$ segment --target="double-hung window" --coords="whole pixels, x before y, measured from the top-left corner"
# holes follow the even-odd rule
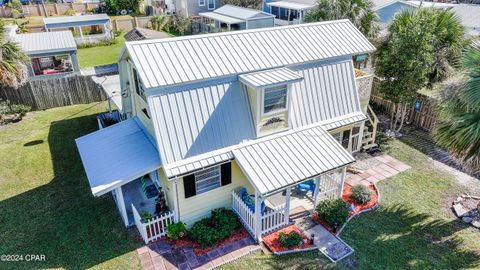
[[[215,9],[215,0],[207,0],[208,8],[208,10],[212,10]]]
[[[264,90],[263,107],[263,113],[266,114],[271,113],[277,111],[281,111],[287,109],[287,85],[282,85],[284,86],[280,86],[271,88],[267,88]]]
[[[205,0],[199,0],[199,6],[205,6]]]

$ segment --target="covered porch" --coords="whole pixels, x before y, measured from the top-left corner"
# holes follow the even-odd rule
[[[277,1],[268,3],[267,4],[269,8],[269,13],[275,16],[275,25],[280,26],[297,24],[301,24],[304,22],[306,13],[308,10],[314,7],[314,5],[285,1]]]
[[[245,194],[241,191],[232,191],[232,207],[242,222],[255,239],[260,239],[264,235],[279,229],[291,223],[291,216],[306,211],[313,211],[319,200],[330,198],[341,198],[346,175],[346,167],[355,161],[349,152],[343,148],[341,144],[321,126],[313,126],[279,135],[271,139],[266,139],[248,145],[233,151],[236,159],[245,175],[255,189],[255,194]]]

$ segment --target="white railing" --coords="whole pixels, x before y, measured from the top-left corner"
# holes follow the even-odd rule
[[[361,150],[361,142],[360,133],[358,133],[351,136],[352,144],[351,142],[352,148],[352,153],[355,153]]]
[[[165,214],[160,216],[156,216],[151,219],[147,220],[143,222],[138,212],[132,203],[132,208],[134,219],[135,224],[141,235],[143,239],[146,244],[152,241],[154,241],[166,235],[167,233],[167,229],[168,225],[174,223],[174,213],[171,211]]]
[[[339,194],[339,184],[340,186],[339,174],[327,174],[322,176],[320,184],[320,190],[318,194],[318,200],[338,198]]]
[[[240,220],[244,226],[249,232],[253,237],[255,234],[255,216],[252,210],[251,211],[248,207],[234,191],[232,191],[232,208],[235,213],[239,216]]]
[[[262,235],[265,234],[272,232],[285,226],[288,222],[288,218],[285,217],[286,212],[286,208],[285,204],[282,205],[274,209],[270,209],[265,211],[262,216],[262,232],[261,230]]]

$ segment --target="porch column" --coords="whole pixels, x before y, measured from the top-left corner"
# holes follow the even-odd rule
[[[346,176],[346,169],[348,168],[344,167],[343,167],[341,172],[341,176],[339,188],[340,189],[339,194],[339,198],[342,198],[343,194],[343,190]]]
[[[291,10],[289,7],[288,12],[287,18],[288,24],[289,26],[291,21],[290,20],[291,14]]]
[[[314,203],[314,211],[318,203],[318,198],[319,190],[321,181],[321,177],[320,175],[315,178],[315,191],[313,195]]]
[[[261,234],[262,228],[262,221],[261,204],[263,199],[258,191],[255,191],[255,233],[256,241],[260,241]]]
[[[81,26],[79,26],[79,31],[82,42],[83,42],[84,37],[83,36],[83,32]]]
[[[126,210],[125,203],[121,186],[115,189],[115,193],[117,201],[118,208],[124,222],[124,226],[125,224],[126,228],[129,224]]]
[[[173,182],[173,186],[174,200],[174,222],[177,223],[179,222],[179,210],[178,201],[177,184],[177,180],[176,178]]]
[[[291,187],[288,187],[286,190],[286,201],[285,205],[284,224],[288,224],[289,220],[290,205],[291,195]]]

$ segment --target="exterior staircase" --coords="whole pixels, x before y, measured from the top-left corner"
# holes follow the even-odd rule
[[[379,147],[378,146],[375,142],[377,131],[378,119],[371,107],[370,105],[367,105],[367,120],[365,123],[362,141],[362,149],[365,151],[370,151],[374,150]]]

